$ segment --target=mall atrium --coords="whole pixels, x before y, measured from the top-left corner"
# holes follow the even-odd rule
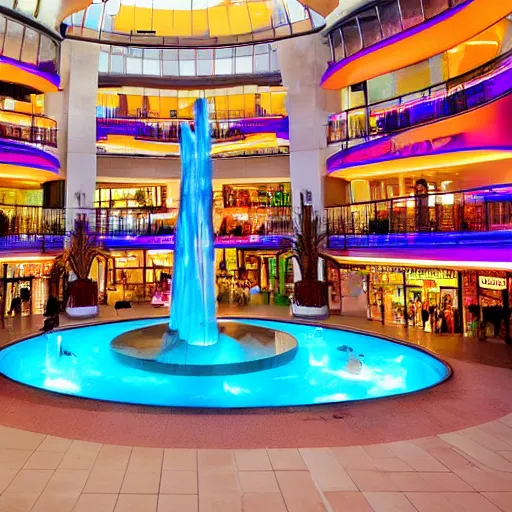
[[[512,512],[512,229],[512,0],[0,0],[0,512]]]

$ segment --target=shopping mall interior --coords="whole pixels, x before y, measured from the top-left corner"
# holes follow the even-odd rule
[[[512,0],[0,0],[0,512],[512,512],[512,366]]]

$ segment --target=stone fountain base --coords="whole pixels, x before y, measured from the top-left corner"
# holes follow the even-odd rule
[[[216,344],[207,346],[195,346],[181,341],[165,354],[165,362],[159,360],[162,340],[168,329],[168,323],[137,329],[122,334],[112,340],[111,347],[125,363],[148,371],[181,375],[224,375],[246,373],[265,370],[281,366],[291,361],[295,356],[297,349],[297,342],[294,337],[286,333],[279,331],[229,320],[219,320],[219,340]]]

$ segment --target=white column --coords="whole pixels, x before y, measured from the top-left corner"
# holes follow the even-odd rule
[[[63,94],[63,105],[67,120],[62,124],[65,132],[60,136],[65,138],[66,153],[65,158],[66,187],[67,228],[72,229],[74,219],[77,213],[86,213],[93,205],[96,186],[97,163],[96,148],[96,112],[98,80],[99,45],[77,41],[64,40],[61,58],[61,71]],[[90,225],[94,220],[94,216],[90,216]]]
[[[308,190],[312,192],[312,203],[315,211],[322,212],[324,203],[324,178],[326,173],[327,116],[334,111],[330,108],[333,104],[334,94],[321,89],[319,85],[321,77],[327,66],[327,62],[330,58],[329,46],[322,44],[320,34],[312,35],[288,39],[277,43],[279,65],[281,70],[284,86],[288,88],[287,99],[287,106],[290,122],[290,171],[292,187],[292,201],[295,210],[300,205],[300,193]]]

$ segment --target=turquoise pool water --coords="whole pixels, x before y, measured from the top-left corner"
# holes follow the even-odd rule
[[[448,367],[433,356],[410,347],[371,336],[334,329],[280,322],[246,319],[240,322],[287,332],[298,340],[298,350],[294,360],[282,367],[246,374],[222,376],[180,376],[150,372],[122,363],[110,348],[110,341],[121,333],[141,327],[164,323],[165,319],[147,319],[82,327],[34,337],[0,350],[0,374],[20,383],[53,392],[87,398],[147,405],[222,408],[296,406],[370,399],[413,392],[432,386],[446,379],[450,372]],[[60,356],[60,348],[72,355]],[[341,350],[343,346],[352,348],[352,352]]]

